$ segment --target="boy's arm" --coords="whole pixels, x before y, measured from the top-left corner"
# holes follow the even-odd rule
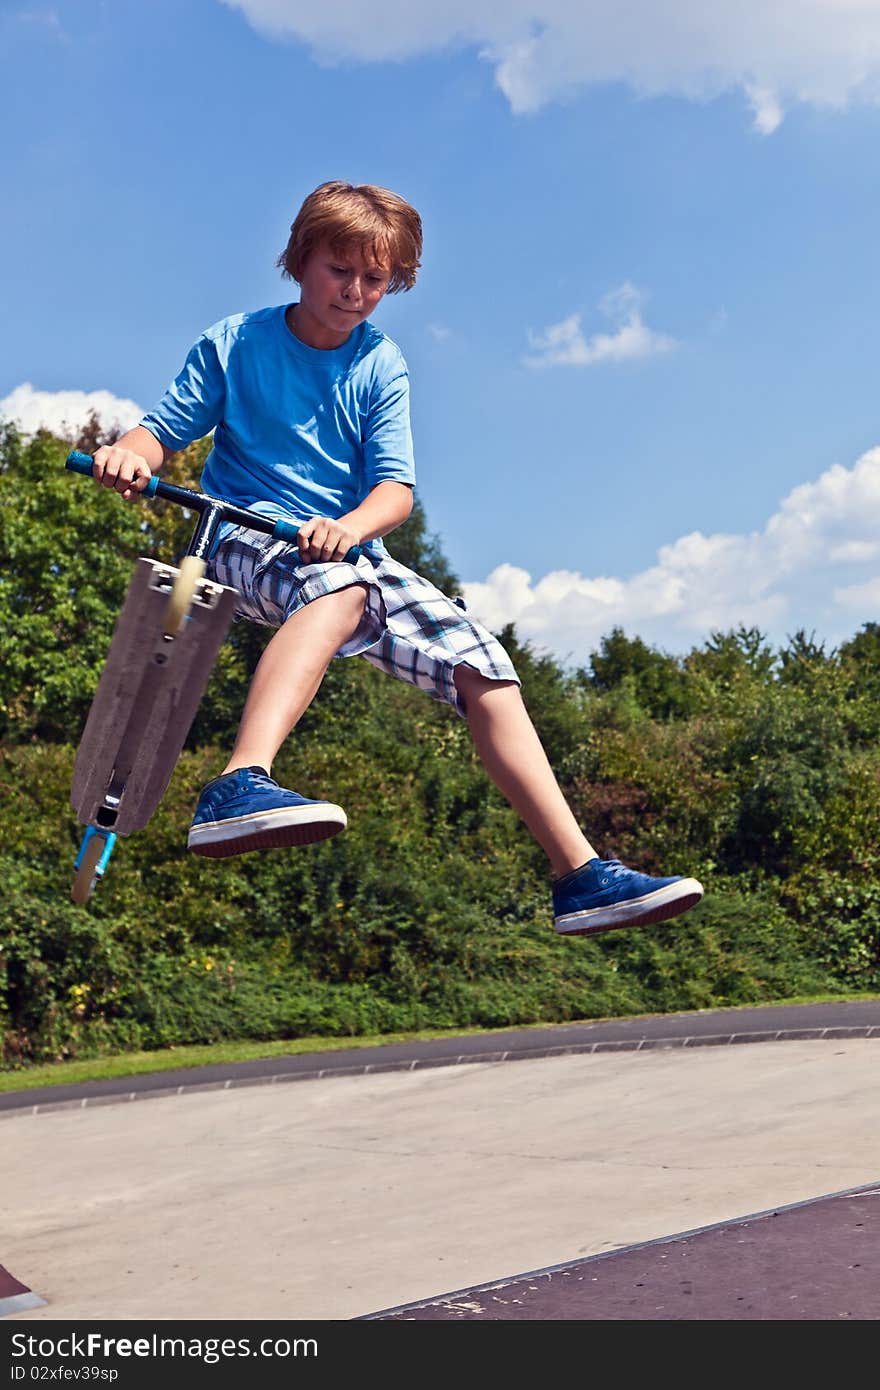
[[[297,538],[301,560],[305,563],[324,563],[342,559],[351,547],[387,534],[405,521],[410,515],[413,504],[413,490],[411,486],[393,481],[384,481],[374,486],[358,507],[336,520],[313,518],[300,528]]]
[[[112,445],[101,446],[94,454],[93,475],[100,484],[118,491],[126,501],[143,491],[152,477],[172,455],[173,451],[167,448],[147,429],[139,425],[124,434]]]
[[[127,500],[143,491],[153,476],[174,453],[192,441],[210,433],[221,419],[225,397],[225,376],[219,360],[214,333],[210,331],[201,336],[188,353],[184,365],[155,408],[144,417],[139,425],[125,433],[114,445],[100,448],[94,456],[94,476],[103,486],[115,489]]]

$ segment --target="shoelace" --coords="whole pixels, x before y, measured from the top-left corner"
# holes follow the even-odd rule
[[[252,785],[260,789],[271,790],[277,790],[279,785],[272,777],[261,773],[257,773],[250,771],[250,780]]]
[[[607,886],[611,880],[621,876],[622,872],[627,872],[626,867],[619,859],[612,859],[605,862],[600,882],[601,886]]]

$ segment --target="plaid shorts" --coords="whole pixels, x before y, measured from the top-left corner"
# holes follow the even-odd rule
[[[521,683],[505,650],[489,631],[466,615],[462,599],[450,599],[427,580],[388,556],[376,561],[362,555],[355,564],[340,562],[301,565],[296,547],[239,526],[220,543],[207,571],[216,582],[235,588],[239,594],[236,616],[276,628],[312,600],[358,583],[366,586],[366,601],[362,620],[354,634],[338,649],[337,656],[363,655],[373,665],[423,690],[433,698],[449,704],[463,717],[465,712],[454,679],[454,668],[463,662],[491,680]]]

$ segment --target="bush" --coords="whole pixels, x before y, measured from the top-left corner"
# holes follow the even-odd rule
[[[651,931],[615,932],[590,941],[560,939],[552,930],[548,871],[542,853],[482,772],[463,719],[357,659],[332,662],[320,692],[275,764],[280,781],[307,794],[339,801],[350,814],[346,833],[322,845],[213,862],[186,854],[186,832],[200,787],[222,767],[266,632],[238,623],[230,635],[165,798],[146,831],[120,843],[105,880],[86,909],[69,902],[72,866],[81,833],[68,804],[75,749],[134,560],[139,553],[174,560],[185,545],[190,523],[179,509],[146,503],[129,506],[63,471],[67,444],[44,433],[25,443],[9,429],[0,435],[0,790],[6,810],[0,862],[5,892],[0,931],[0,1034],[4,1064],[216,1039],[348,1035],[425,1028],[489,1027],[746,1004],[816,992],[880,989],[880,758],[870,732],[880,729],[880,640],[873,626],[830,655],[800,633],[777,655],[752,628],[720,635],[680,660],[613,632],[586,671],[571,673],[504,630],[532,715],[571,805],[598,851],[649,870],[698,874],[709,893],[686,918]],[[451,588],[456,585],[419,510],[397,552]],[[195,483],[207,445],[203,440],[173,461],[172,477]]]

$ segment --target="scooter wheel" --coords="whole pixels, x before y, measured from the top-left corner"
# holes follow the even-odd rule
[[[74,903],[81,905],[87,902],[90,897],[96,882],[96,870],[106,844],[103,836],[95,834],[85,846],[80,864],[75,873],[71,891],[71,896]]]
[[[178,636],[189,613],[197,585],[204,575],[207,563],[201,558],[194,556],[184,556],[181,560],[178,573],[166,605],[163,621],[163,630],[166,636],[173,637]]]

